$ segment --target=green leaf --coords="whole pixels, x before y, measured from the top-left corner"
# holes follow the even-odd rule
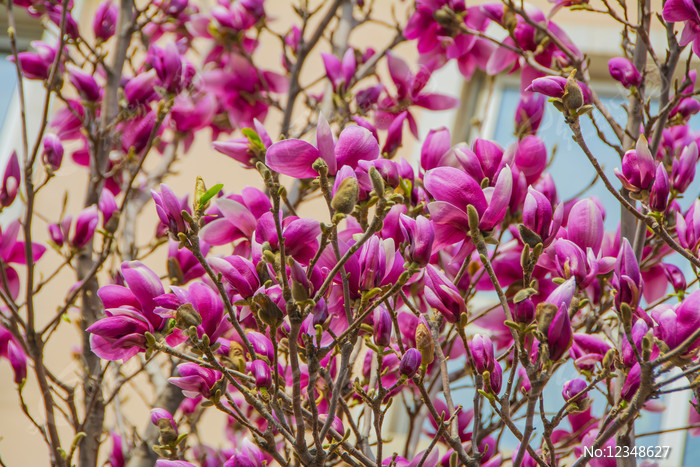
[[[241,131],[248,139],[251,144],[259,148],[264,150],[265,148],[264,144],[259,136],[256,131],[251,128],[243,128]]]
[[[206,204],[206,203],[219,193],[223,187],[223,184],[216,184],[206,191],[201,197],[199,201],[199,209],[202,209]]]

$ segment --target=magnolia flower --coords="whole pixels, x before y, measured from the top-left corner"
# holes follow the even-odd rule
[[[545,107],[545,98],[543,95],[531,92],[523,92],[521,95],[515,114],[515,133],[521,138],[530,135],[534,135],[537,131],[544,115]]]
[[[430,260],[435,235],[432,223],[425,216],[418,216],[413,219],[401,213],[400,222],[400,227],[404,237],[408,243],[405,253],[407,259],[416,263],[421,267],[425,267]]]
[[[146,349],[145,332],[155,333],[163,328],[166,321],[155,313],[156,298],[164,294],[163,286],[158,276],[141,262],[134,261],[122,263],[121,272],[126,286],[116,285],[104,285],[98,291],[98,295],[104,305],[106,317],[99,320],[86,329],[90,334],[91,350],[102,359],[109,360],[127,360]],[[179,336],[174,334],[168,337],[170,345],[178,343]]]
[[[548,76],[534,79],[530,85],[524,90],[536,93],[542,94],[549,97],[561,99],[565,97],[567,78],[559,76]],[[591,92],[587,85],[581,82],[577,81],[578,86],[580,87],[583,94],[584,104],[590,104],[591,96]]]
[[[616,168],[614,172],[625,188],[633,193],[637,193],[643,190],[649,190],[654,180],[656,168],[656,164],[645,138],[640,137],[634,150],[630,150],[625,153],[622,160],[622,173]]]
[[[184,209],[183,204],[176,196],[170,188],[164,184],[160,184],[161,192],[151,191],[152,196],[155,203],[156,212],[162,224],[166,226],[173,239],[178,239],[178,233],[187,233],[187,226],[183,218],[182,213]],[[185,207],[186,205],[186,197],[185,199]]]
[[[674,308],[667,304],[663,304],[658,306],[651,311],[651,316],[657,324],[654,330],[654,335],[661,340],[671,349],[676,348],[694,333],[700,326],[700,291],[695,291],[684,299],[684,300]],[[690,351],[700,346],[700,338],[694,342],[691,342],[687,350]]]
[[[436,235],[436,244],[433,248],[441,248],[455,243],[469,237],[469,219],[467,213],[467,208],[470,204],[475,208],[479,218],[478,228],[485,231],[491,230],[502,221],[505,215],[511,198],[513,181],[510,167],[506,166],[498,175],[495,186],[482,189],[480,183],[463,171],[449,167],[442,167],[430,170],[426,173],[424,181],[425,188],[436,200],[428,205]]]
[[[10,332],[2,327],[0,327],[0,357],[4,357],[9,361],[14,373],[14,382],[17,384],[21,384],[26,378],[27,372],[26,368],[27,356],[21,346]]]
[[[115,33],[118,14],[118,9],[112,0],[103,0],[99,5],[94,14],[93,25],[93,33],[98,40],[105,41],[112,37]]]
[[[92,74],[85,72],[74,66],[68,66],[69,78],[70,82],[76,89],[79,95],[85,100],[95,102],[99,100],[101,95],[101,89],[97,82]]]
[[[61,141],[59,137],[52,133],[47,133],[43,139],[43,144],[42,161],[52,169],[50,170],[56,171],[60,168],[64,153],[64,149]]]
[[[328,53],[321,53],[327,76],[331,83],[335,92],[346,91],[354,76],[356,69],[356,65],[355,52],[352,48],[348,48],[345,53],[341,61],[335,55]]]
[[[13,151],[5,167],[2,184],[0,187],[0,207],[6,207],[12,204],[14,201],[18,192],[21,179],[21,173],[16,151]]]
[[[266,155],[266,163],[268,167],[282,174],[298,178],[312,178],[318,176],[318,172],[313,168],[314,163],[321,157],[328,168],[328,174],[335,175],[338,167],[346,165],[356,168],[360,160],[373,160],[379,157],[379,144],[370,131],[358,125],[351,125],[345,128],[338,137],[338,141],[334,142],[330,129],[324,119],[320,118],[317,133],[317,147],[301,140],[293,139],[283,140],[273,144],[268,149]]]
[[[679,45],[684,46],[692,42],[692,50],[696,55],[700,55],[700,9],[696,3],[682,0],[669,0],[664,3],[663,7],[662,16],[665,21],[672,22],[684,22],[684,27],[679,41]]]
[[[642,84],[642,77],[640,73],[629,59],[622,57],[616,57],[609,60],[608,65],[609,71],[612,78],[621,83],[625,88],[638,87]]]
[[[182,389],[185,396],[190,398],[194,398],[201,395],[207,398],[211,397],[211,392],[216,382],[222,378],[222,374],[218,371],[202,367],[195,363],[183,363],[177,366],[177,371],[180,377],[172,377],[168,379],[169,382]]]
[[[445,110],[457,106],[459,102],[457,98],[437,93],[423,92],[432,72],[427,67],[420,68],[416,75],[412,73],[407,63],[394,53],[388,51],[387,56],[388,71],[396,89],[396,95],[388,94],[379,101],[377,111],[375,115],[377,127],[383,129],[389,128],[392,122],[407,110],[406,118],[411,132],[417,139],[418,135],[417,123],[409,108],[413,105],[431,110]]]
[[[399,369],[399,373],[409,379],[413,377],[417,372],[420,366],[422,358],[420,353],[417,349],[413,348],[409,348],[402,357],[400,363]]]
[[[698,150],[697,143],[694,141],[684,148],[679,158],[674,158],[672,164],[671,183],[673,188],[677,191],[683,193],[694,179],[698,160]]]

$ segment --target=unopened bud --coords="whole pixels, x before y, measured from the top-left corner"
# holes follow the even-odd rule
[[[200,205],[200,200],[207,190],[205,184],[203,180],[200,176],[197,176],[196,181],[194,198],[193,203],[193,211],[195,212],[200,209]],[[202,211],[206,209],[210,205],[208,200],[204,206],[201,206]]]
[[[160,440],[161,444],[166,445],[172,443],[177,439],[178,435],[175,429],[174,429],[170,420],[166,418],[161,418],[157,420],[157,424],[160,434]]]
[[[467,206],[467,210],[469,226],[470,230],[474,231],[478,229],[479,223],[479,216],[477,211],[475,207],[471,204]]]
[[[284,314],[277,304],[272,301],[269,296],[263,293],[260,293],[254,296],[254,302],[259,306],[258,316],[264,323],[273,328],[277,328],[284,318]]]
[[[567,109],[576,110],[583,106],[584,102],[584,97],[580,86],[575,78],[576,70],[573,70],[567,80],[565,87],[565,91],[562,97],[562,102]]]
[[[354,177],[349,177],[342,180],[335,195],[332,200],[331,205],[336,211],[345,214],[350,214],[354,209],[359,197],[359,191],[357,179]]]
[[[377,196],[382,197],[384,196],[384,192],[385,186],[384,181],[376,167],[370,167],[368,172],[372,186]]]
[[[544,335],[547,336],[551,324],[558,310],[556,306],[550,303],[539,303],[536,308],[536,313],[537,327],[538,331]]]
[[[175,314],[176,324],[177,329],[188,329],[193,326],[196,327],[202,324],[202,319],[199,313],[194,308],[191,304],[187,303],[178,307]]]
[[[328,167],[326,163],[322,158],[318,158],[312,165],[313,169],[320,174],[325,175],[328,173]]]
[[[427,326],[423,323],[419,323],[416,329],[415,334],[416,348],[420,351],[422,358],[421,363],[425,365],[432,363],[434,359],[434,344],[431,333]]]

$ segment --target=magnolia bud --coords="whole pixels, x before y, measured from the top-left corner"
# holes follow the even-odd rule
[[[432,363],[434,359],[434,344],[431,333],[427,326],[423,323],[419,323],[416,329],[415,334],[416,348],[420,351],[422,358],[421,363],[425,365]]]
[[[200,315],[194,308],[191,304],[187,303],[178,307],[175,314],[176,324],[177,329],[188,329],[192,326],[196,327],[202,324],[202,319]]]
[[[548,335],[549,328],[558,310],[556,306],[550,303],[539,303],[536,308],[536,313],[537,325],[538,331],[542,333],[545,337]]]
[[[562,101],[565,107],[570,110],[576,110],[583,106],[584,102],[584,97],[580,86],[575,78],[576,70],[572,70],[572,71],[566,82],[565,91],[562,97]]]
[[[332,200],[331,205],[336,211],[345,214],[350,214],[354,209],[359,197],[359,189],[357,179],[354,177],[348,177],[342,180],[335,195]]]
[[[269,296],[263,293],[260,293],[254,296],[254,302],[259,306],[258,316],[263,322],[269,326],[274,328],[278,327],[284,317],[284,314],[277,304],[272,301]]]
[[[233,364],[233,368],[239,371],[243,372],[245,369],[245,348],[239,343],[235,341],[231,341],[229,349],[229,358]]]
[[[385,186],[384,181],[376,167],[370,167],[368,172],[372,186],[376,194],[380,197],[384,196],[384,190]]]
[[[400,362],[399,369],[399,373],[403,376],[410,379],[415,375],[419,368],[422,361],[422,357],[420,352],[416,349],[412,348],[408,348],[403,356]]]

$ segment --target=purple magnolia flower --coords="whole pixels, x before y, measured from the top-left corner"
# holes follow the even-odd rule
[[[102,213],[103,217],[103,227],[107,224],[114,214],[119,208],[117,205],[116,200],[113,194],[107,188],[103,188],[98,205],[98,210]]]
[[[521,138],[530,135],[536,134],[544,115],[546,99],[543,95],[530,92],[524,92],[521,95],[515,114],[515,133]]]
[[[596,364],[602,362],[608,350],[612,348],[608,343],[601,338],[595,335],[585,334],[574,334],[573,339],[573,343],[569,353],[574,362],[575,368],[582,370],[593,371]]]
[[[4,328],[0,327],[0,357],[4,357],[9,361],[14,373],[14,380],[16,384],[21,384],[26,377],[27,374],[26,367],[27,356],[21,346],[10,332]]]
[[[92,75],[74,66],[68,66],[69,75],[69,79],[71,83],[75,88],[78,93],[84,100],[94,102],[98,101],[100,99],[101,89]]]
[[[614,276],[619,288],[617,295],[615,297],[615,301],[618,308],[620,307],[621,303],[625,303],[629,305],[632,310],[635,310],[640,297],[641,297],[642,281],[638,263],[632,247],[627,239],[623,237],[622,243],[618,257]]]
[[[676,212],[676,231],[679,243],[684,247],[694,252],[700,241],[700,200],[696,199],[690,207],[684,217],[680,212]]]
[[[489,24],[488,18],[484,14],[479,6],[473,6],[467,9],[464,0],[421,0],[416,2],[416,7],[415,11],[409,20],[404,31],[406,38],[417,41],[417,48],[420,54],[419,63],[431,69],[437,69],[444,65],[447,60],[455,59],[460,71],[465,78],[469,79],[477,68],[484,69],[487,61],[494,48],[490,42],[475,35],[465,33],[459,28],[461,20],[466,28],[483,32]]]
[[[391,344],[392,326],[392,322],[390,312],[384,307],[378,307],[374,313],[374,331],[373,336],[374,342],[378,347],[383,349]]]
[[[440,312],[449,322],[456,323],[459,319],[462,312],[466,312],[466,308],[464,300],[459,293],[459,291],[443,272],[432,265],[427,265],[424,278],[425,282],[424,296],[428,304]]]
[[[31,44],[37,52],[21,52],[17,54],[19,65],[22,71],[23,76],[28,79],[41,80],[45,80],[49,78],[50,72],[56,57],[56,47],[50,45],[46,43],[34,40]],[[15,62],[14,55],[9,57],[10,62]]]
[[[149,70],[148,72],[142,73],[135,76],[128,81],[124,87],[124,95],[128,103],[133,106],[137,106],[146,104],[151,101],[157,99],[157,94],[155,90],[155,86],[158,79],[155,70]]]
[[[684,299],[681,303],[674,308],[667,304],[659,305],[651,311],[651,315],[657,325],[654,331],[656,336],[664,342],[671,349],[676,348],[696,331],[700,326],[700,291],[695,291]],[[690,351],[700,346],[700,338],[692,343],[688,349]]]
[[[0,282],[0,287],[12,297],[16,299],[19,295],[20,285],[19,276],[17,272],[10,264],[26,264],[25,247],[25,241],[18,241],[18,237],[21,227],[19,220],[15,220],[7,225],[4,229],[0,226],[0,261],[4,269],[4,274],[7,280],[7,291],[4,280]],[[32,243],[32,255],[35,262],[41,258],[46,249],[44,246],[38,243]]]
[[[694,1],[676,0],[669,0],[664,3],[662,15],[664,20],[670,22],[684,22],[684,27],[679,41],[679,45],[684,46],[692,42],[692,50],[696,55],[700,55],[700,10],[698,5]]]
[[[451,145],[451,139],[449,129],[442,127],[437,129],[431,129],[424,140],[421,149],[421,168],[426,171],[438,167],[448,166],[459,167],[459,163],[455,157],[453,152],[450,151]]]
[[[111,432],[112,448],[108,459],[110,467],[125,467],[126,463],[125,462],[124,453],[122,445],[122,439],[120,435],[115,432]]]
[[[405,253],[407,259],[416,263],[421,267],[425,267],[429,263],[432,253],[432,249],[435,235],[432,223],[425,216],[417,216],[414,220],[404,214],[401,214],[400,223],[400,227],[404,237],[408,243]]]
[[[243,189],[244,198],[250,200],[248,204],[231,199],[227,198],[219,198],[215,200],[215,205],[219,212],[219,217],[206,225],[200,232],[200,237],[212,245],[222,245],[230,243],[241,238],[251,239],[256,228],[257,222],[256,215],[260,216],[271,207],[269,200],[261,191],[251,188]],[[251,203],[262,204],[261,208],[251,211]]]
[[[70,242],[72,247],[78,249],[83,248],[93,237],[99,221],[99,215],[98,208],[95,204],[84,209],[76,218],[73,235]]]
[[[562,396],[565,401],[570,401],[576,396],[587,388],[588,384],[584,379],[579,378],[575,378],[566,382],[563,387]],[[582,394],[575,399],[575,402],[579,403],[584,401],[589,398],[588,394],[587,392]]]
[[[195,282],[186,289],[181,287],[171,286],[173,293],[164,295],[155,299],[158,306],[154,312],[164,318],[179,318],[176,311],[178,307],[189,304],[201,319],[201,324],[196,326],[198,337],[209,336],[211,342],[214,342],[231,328],[231,324],[224,315],[223,303],[217,292],[203,283]]]
[[[548,246],[554,240],[562,222],[563,212],[563,207],[559,204],[553,214],[551,201],[544,195],[530,186],[523,207],[523,224],[529,229],[540,237],[544,247]]]
[[[522,301],[515,304],[513,308],[513,317],[516,322],[525,324],[529,324],[534,319],[535,315],[535,304],[529,299],[527,299]]]
[[[93,21],[93,33],[98,40],[105,41],[112,37],[115,33],[118,14],[118,7],[110,0],[104,0],[96,9]]]
[[[360,160],[373,160],[379,157],[379,144],[370,131],[358,125],[352,125],[345,128],[341,133],[336,144],[334,143],[332,135],[325,119],[320,118],[317,132],[318,148],[302,140],[291,139],[280,141],[271,145],[268,149],[266,155],[266,164],[272,169],[282,174],[297,178],[312,178],[319,175],[312,167],[317,159],[322,158],[328,167],[329,175],[335,175],[337,168],[345,165],[356,168]]]
[[[673,158],[672,166],[671,183],[673,188],[678,192],[683,193],[694,179],[695,175],[696,167],[698,160],[698,150],[697,143],[693,141],[687,146],[683,150],[679,158],[677,159]]]
[[[547,164],[547,150],[543,141],[535,135],[527,135],[518,142],[516,144],[515,154],[514,158],[515,164],[525,177],[528,186],[538,179],[544,170]]]
[[[13,151],[4,170],[2,186],[0,188],[0,207],[6,207],[11,205],[14,201],[18,192],[21,179],[21,173],[17,155],[15,151]]]
[[[547,337],[547,341],[549,348],[549,356],[552,361],[558,361],[565,353],[571,345],[573,337],[573,332],[570,321],[568,311],[568,304],[562,303],[559,307],[558,311],[555,315],[548,330]]]
[[[642,345],[644,336],[648,333],[650,327],[644,319],[638,318],[633,324],[631,332],[632,341],[640,354],[642,353]],[[630,367],[637,361],[634,350],[626,338],[622,343],[622,360],[625,366]],[[651,358],[653,359],[657,357],[659,352],[658,346],[654,344],[652,349]]]
[[[574,277],[579,287],[584,288],[591,284],[599,272],[597,259],[593,253],[592,249],[588,247],[585,254],[578,245],[568,240],[560,239],[553,246],[555,250],[557,270],[559,274],[565,277]]]
[[[181,56],[175,43],[169,41],[163,48],[153,45],[148,49],[148,60],[154,69],[162,87],[170,94],[177,94],[182,90],[183,84],[182,76],[183,68]]]
[[[52,169],[50,170],[56,171],[60,168],[64,153],[64,149],[61,141],[59,137],[52,133],[47,133],[43,139],[43,144],[42,161]]]
[[[635,363],[631,368],[627,374],[625,381],[621,390],[621,397],[628,402],[632,400],[638,389],[641,383],[641,367],[639,363]]]
[[[572,207],[569,212],[567,224],[567,238],[584,250],[590,247],[596,255],[600,252],[604,234],[603,217],[599,207],[592,199],[588,198],[576,202]]]
[[[638,87],[642,84],[642,76],[637,69],[629,59],[622,57],[616,57],[609,60],[608,65],[609,71],[612,78],[621,83],[625,88]]]
[[[267,363],[261,360],[254,360],[251,364],[251,372],[255,380],[256,385],[258,389],[263,389],[261,388],[270,389],[272,386],[272,376],[271,372],[270,367]]]
[[[487,371],[492,372],[496,364],[494,353],[493,344],[490,338],[486,335],[476,334],[468,344],[474,366],[476,370],[480,373]]]
[[[121,272],[126,286],[116,285],[105,285],[99,289],[98,294],[105,308],[106,317],[99,320],[88,328],[92,351],[101,358],[108,360],[127,360],[136,354],[146,349],[145,332],[155,333],[164,327],[165,320],[155,313],[156,298],[164,294],[163,286],[158,276],[141,262],[133,261],[122,263]],[[177,343],[178,336],[172,334],[169,338],[169,343],[173,344]]]
[[[663,266],[665,275],[671,284],[675,292],[678,293],[685,290],[687,287],[687,283],[684,275],[680,268],[672,264],[668,263],[664,263]]]
[[[667,171],[663,164],[658,164],[656,171],[655,178],[650,191],[649,202],[649,206],[652,211],[663,212],[666,210],[668,200],[668,196],[670,192],[670,185]]]
[[[526,88],[526,91],[542,94],[549,97],[561,99],[564,97],[567,78],[559,76],[547,76],[545,77],[537,78],[532,81],[532,84]],[[584,100],[584,104],[590,104],[591,92],[587,85],[581,82],[577,82],[583,94]]]
[[[405,111],[407,111],[406,118],[413,136],[418,137],[417,124],[414,117],[408,109],[413,105],[431,110],[445,110],[458,106],[459,100],[451,96],[435,93],[423,92],[429,80],[431,73],[430,69],[423,67],[414,75],[405,61],[395,54],[389,52],[386,57],[390,76],[396,87],[396,95],[387,95],[378,102],[378,109],[375,115],[377,127],[383,129],[389,128],[392,122]]]
[[[187,233],[187,226],[182,215],[183,207],[181,202],[167,185],[160,184],[161,192],[159,193],[154,190],[150,191],[155,202],[156,211],[161,223],[165,225],[173,238],[178,240],[178,233]]]
[[[195,363],[183,363],[177,366],[179,377],[171,377],[168,381],[183,390],[183,394],[187,397],[194,398],[201,395],[207,398],[211,397],[211,392],[216,382],[222,378],[222,374],[218,371],[202,367]]]
[[[622,160],[622,173],[615,167],[614,172],[625,188],[631,192],[637,193],[643,190],[649,190],[654,180],[656,168],[656,164],[645,138],[641,137],[636,143],[636,148],[625,153]]]
[[[479,229],[486,231],[491,230],[502,221],[505,215],[511,198],[513,181],[510,169],[506,166],[499,174],[495,186],[482,189],[480,183],[463,171],[450,167],[442,167],[429,170],[426,174],[424,180],[425,189],[437,200],[428,205],[436,235],[436,249],[458,242],[469,236],[469,222],[467,214],[467,205],[473,205],[480,218]]]
[[[195,465],[189,462],[182,460],[176,460],[158,459],[155,464],[155,467],[196,467]]]
[[[321,53],[327,76],[331,82],[335,92],[346,91],[354,76],[356,69],[356,64],[355,53],[352,48],[348,48],[345,53],[341,62],[335,55],[328,53]]]
[[[417,372],[420,366],[422,358],[420,353],[421,352],[414,348],[408,348],[405,353],[401,359],[399,367],[399,373],[409,379],[413,377]]]
[[[319,243],[318,238],[321,233],[320,225],[317,220],[310,218],[298,218],[295,216],[288,216],[281,220],[282,236],[284,238],[286,253],[303,265],[307,265],[316,253],[319,247]],[[272,212],[267,212],[258,219],[255,231],[255,238],[258,243],[268,242],[272,250],[274,251],[279,249],[279,239]]]
[[[253,168],[258,157],[257,155],[263,148],[258,147],[253,141],[246,137],[235,138],[225,141],[221,141],[213,142],[212,145],[216,150],[234,159],[249,168]],[[254,119],[254,124],[255,130],[263,144],[265,150],[273,144],[267,132],[258,119]]]
[[[262,467],[269,464],[269,459],[266,459],[265,455],[260,448],[247,438],[244,438],[240,444],[239,448],[235,450],[233,455],[223,464],[223,467]]]
[[[260,282],[258,278],[255,266],[252,262],[240,256],[235,255],[223,258],[212,257],[207,260],[214,271],[222,274],[223,279],[230,285],[234,292],[245,298],[252,297],[260,286]]]

